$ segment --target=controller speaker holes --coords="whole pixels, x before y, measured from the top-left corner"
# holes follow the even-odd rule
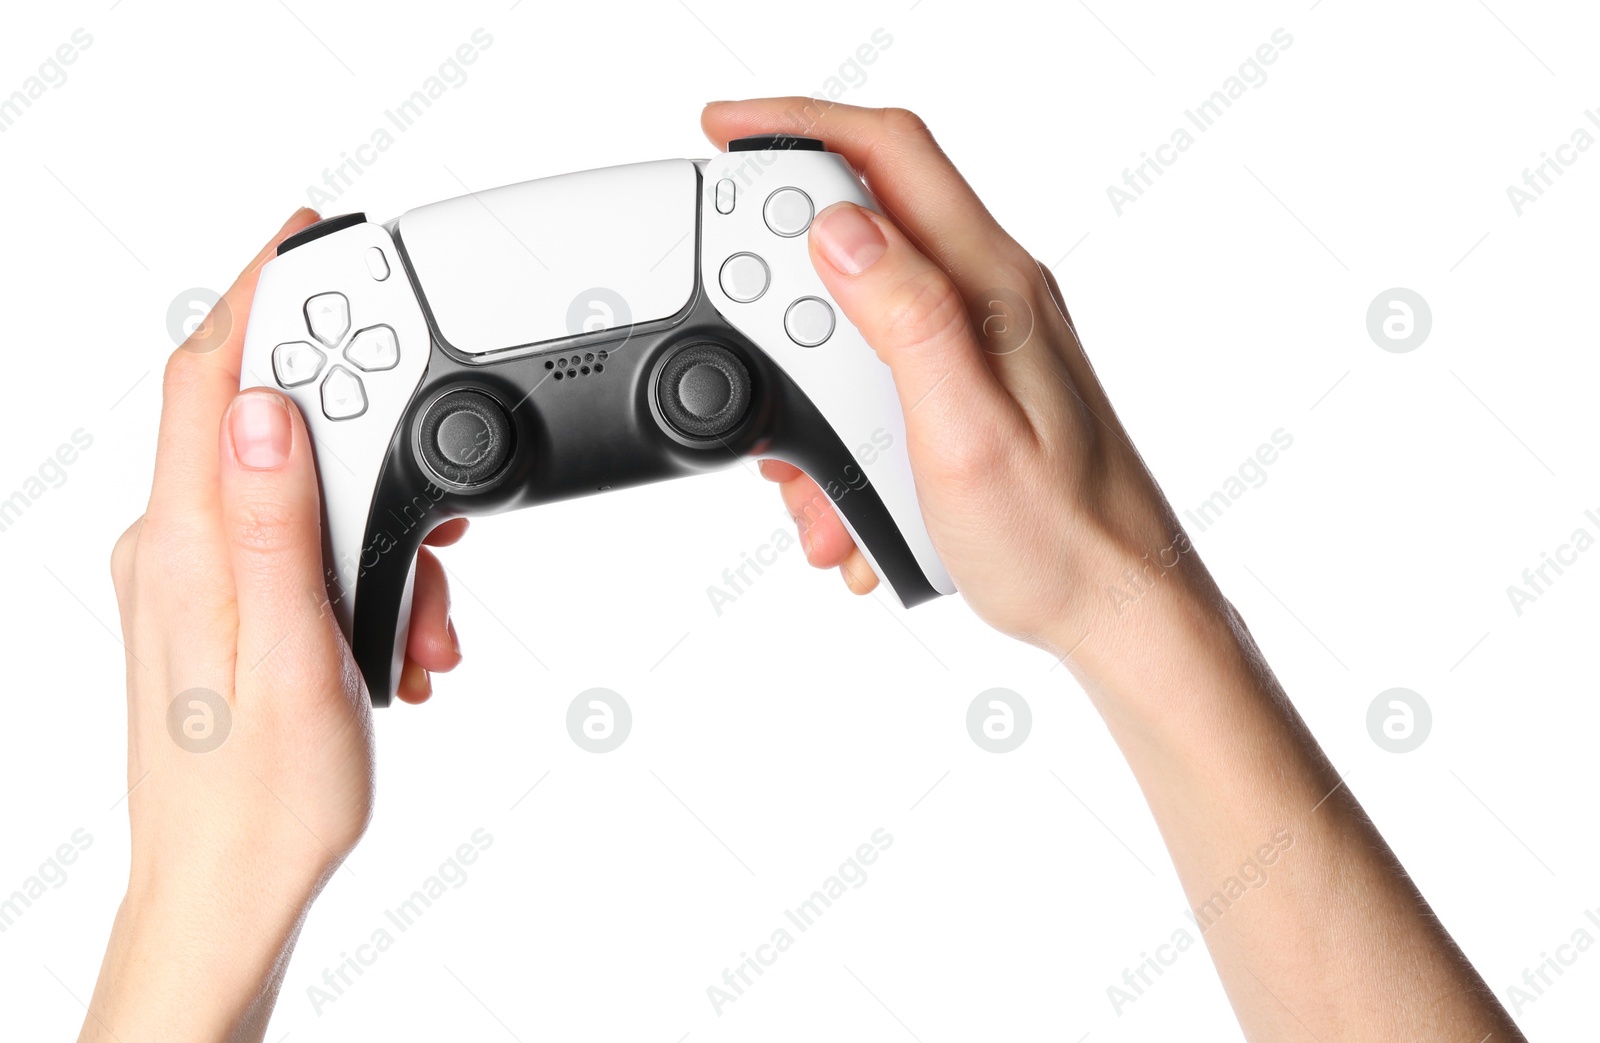
[[[609,356],[609,351],[601,350],[564,355],[544,361],[544,367],[556,381],[602,373]]]

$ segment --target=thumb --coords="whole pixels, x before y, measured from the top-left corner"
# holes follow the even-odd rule
[[[964,300],[945,271],[928,259],[885,217],[846,201],[825,208],[810,226],[811,261],[834,300],[892,372],[909,432],[947,430],[950,423],[966,425],[976,417],[997,418],[1017,409],[988,364],[974,333]]]
[[[266,677],[281,676],[285,664],[313,660],[325,675],[325,656],[334,651],[336,639],[323,578],[320,503],[314,460],[306,428],[295,406],[285,397],[261,387],[239,393],[233,400],[222,423],[221,481],[222,527],[230,550],[238,617],[238,673],[261,670]]]

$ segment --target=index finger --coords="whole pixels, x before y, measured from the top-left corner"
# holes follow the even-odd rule
[[[1003,230],[934,139],[923,119],[904,109],[869,109],[800,96],[709,103],[701,115],[703,131],[720,149],[738,137],[774,132],[821,139],[859,171],[888,213],[926,256],[938,263],[967,294],[1008,280],[996,277],[996,270],[1037,274],[1029,254]]]
[[[297,210],[249,263],[213,309],[204,326],[169,357],[165,373],[156,465],[150,503],[153,511],[168,514],[213,503],[219,479],[217,435],[221,418],[239,389],[239,370],[246,325],[259,272],[285,238],[319,219],[317,213],[307,207]]]

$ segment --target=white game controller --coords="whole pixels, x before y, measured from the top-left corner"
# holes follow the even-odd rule
[[[805,235],[816,212],[842,199],[878,209],[846,162],[814,139],[767,135],[735,141],[716,159],[650,162],[540,179],[422,206],[383,226],[355,213],[326,219],[288,238],[261,271],[244,346],[241,385],[277,387],[296,401],[310,430],[322,487],[328,594],[377,706],[391,701],[406,646],[415,553],[430,529],[454,517],[507,510],[719,468],[749,454],[791,462],[822,487],[877,574],[907,607],[955,590],[925,531],[906,454],[904,421],[890,372],[833,303],[810,262]]]

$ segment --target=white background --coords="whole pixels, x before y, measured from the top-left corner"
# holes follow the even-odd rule
[[[0,93],[10,93],[80,26],[94,37],[69,75],[0,136],[8,387],[0,494],[10,495],[79,427],[94,445],[0,540],[9,666],[0,894],[19,886],[77,828],[94,841],[68,875],[0,936],[0,1035],[65,1039],[81,1020],[126,872],[122,655],[106,562],[113,539],[142,509],[151,470],[169,302],[192,286],[220,289],[333,166],[481,26],[494,40],[475,65],[328,210],[388,216],[462,191],[605,164],[707,153],[696,118],[708,98],[819,92],[877,28],[893,38],[841,100],[917,109],[1004,224],[1058,274],[1091,355],[1132,435],[1179,511],[1198,506],[1280,427],[1295,443],[1197,544],[1321,741],[1449,928],[1500,997],[1600,906],[1600,850],[1593,829],[1598,552],[1583,557],[1518,617],[1505,590],[1600,507],[1594,472],[1594,242],[1600,154],[1586,153],[1519,217],[1505,191],[1600,106],[1593,11],[1580,4],[1327,0],[1314,4],[847,3],[453,4],[170,3],[100,1],[18,9],[0,36]],[[705,589],[788,522],[772,488],[739,469],[483,521],[446,554],[467,661],[427,706],[380,713],[380,806],[369,834],[314,908],[285,981],[269,1040],[428,1039],[1094,1039],[1238,1038],[1204,949],[1187,952],[1140,1000],[1115,1012],[1105,990],[1186,921],[1182,894],[1134,782],[1078,688],[1047,656],[989,633],[956,597],[906,614],[880,597],[856,599],[792,551],[718,617]],[[895,838],[868,876],[719,1017],[705,992],[879,827]],[[1294,43],[1240,101],[1120,217],[1105,192],[1280,27]],[[494,839],[470,873],[320,1014],[306,992],[479,827]],[[1593,1035],[1600,952],[1590,951],[1519,1018],[1537,1039]],[[1022,693],[1035,715],[1031,738],[1007,756],[980,751],[963,724],[974,695],[997,685]],[[1387,754],[1367,735],[1367,705],[1395,685],[1417,690],[1433,708],[1434,732],[1416,753]],[[596,685],[624,694],[634,733],[615,753],[583,753],[563,725],[574,695]],[[1368,304],[1389,287],[1413,288],[1432,305],[1432,335],[1407,355],[1379,350],[1365,329]]]

